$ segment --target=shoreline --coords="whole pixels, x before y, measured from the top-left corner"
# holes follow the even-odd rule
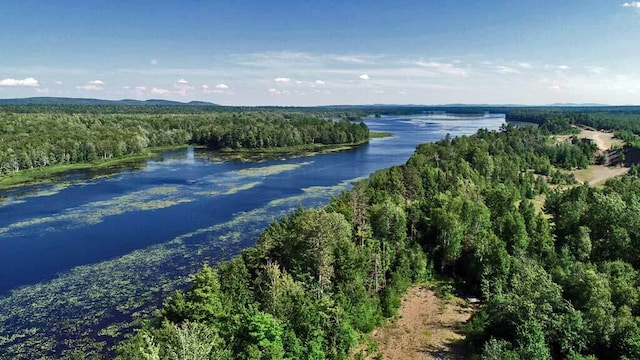
[[[145,149],[145,153],[126,157],[107,159],[95,162],[57,165],[26,170],[22,170],[12,174],[0,177],[0,191],[30,185],[46,184],[55,181],[55,177],[71,171],[84,170],[95,170],[126,165],[151,159],[157,156],[162,152],[183,149],[191,146],[196,149],[208,149],[204,146],[184,144],[180,145],[154,147]],[[320,144],[303,145],[299,146],[263,149],[222,150],[212,150],[225,159],[245,161],[257,160],[266,156],[280,156],[284,155],[301,156],[347,151],[368,143],[370,139],[389,137],[394,136],[390,132],[371,132],[368,140],[356,143],[324,145]]]
[[[110,168],[151,159],[157,156],[161,152],[186,148],[189,145],[177,145],[175,146],[166,146],[149,148],[145,149],[145,153],[137,155],[117,158],[107,159],[89,163],[78,163],[58,165],[18,171],[12,174],[0,177],[0,191],[30,185],[46,184],[55,180],[54,177],[61,175],[67,172],[81,170],[94,170]]]

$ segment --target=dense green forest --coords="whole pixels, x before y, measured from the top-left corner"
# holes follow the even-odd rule
[[[119,359],[152,359],[179,358],[186,353],[197,358],[298,359],[347,359],[363,335],[397,312],[402,294],[411,284],[442,276],[455,280],[457,291],[481,296],[483,303],[468,325],[468,346],[485,359],[614,358],[640,358],[640,294],[638,287],[640,224],[636,216],[640,208],[640,181],[636,168],[623,178],[609,181],[603,189],[565,186],[551,190],[545,179],[560,167],[573,167],[554,155],[559,147],[548,139],[545,129],[507,126],[497,133],[481,130],[475,135],[420,145],[405,165],[382,170],[332,200],[325,209],[301,209],[269,226],[260,237],[255,247],[244,250],[240,256],[211,268],[206,266],[194,276],[190,288],[167,298],[157,318],[118,348]],[[579,143],[567,143],[568,151],[592,160],[592,149]],[[541,193],[547,196],[543,214],[536,211],[534,205]]]
[[[0,176],[23,170],[59,165],[83,163],[142,154],[150,147],[193,144],[206,146],[213,150],[235,150],[280,148],[319,144],[325,145],[361,143],[369,139],[369,129],[362,123],[354,123],[344,119],[340,121],[324,120],[325,113],[311,113],[287,111],[254,111],[250,112],[204,111],[199,107],[116,107],[117,111],[108,106],[45,106],[41,107],[14,106],[0,108]],[[173,113],[176,108],[191,108],[195,113]],[[133,109],[137,112],[121,113],[120,109]],[[39,108],[43,112],[33,112]]]

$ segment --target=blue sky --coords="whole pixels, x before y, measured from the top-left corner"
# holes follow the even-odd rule
[[[231,105],[302,105],[387,103],[410,104],[483,103],[549,104],[558,102],[625,104],[640,104],[640,3],[610,0],[518,1],[425,0],[405,1],[343,1],[186,0],[178,1],[116,0],[3,0],[0,16],[0,98],[39,96],[88,97],[110,99],[134,98],[138,99],[159,98],[183,101],[202,100]]]

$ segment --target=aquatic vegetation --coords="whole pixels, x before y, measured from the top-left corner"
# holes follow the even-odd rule
[[[282,217],[300,204],[308,204],[327,199],[348,187],[356,178],[333,186],[304,188],[302,194],[275,200],[260,208],[235,214],[230,221],[206,227],[178,236],[170,241],[135,251],[115,259],[94,264],[79,266],[48,282],[25,286],[12,291],[10,295],[0,299],[0,345],[11,359],[26,359],[55,354],[60,348],[81,350],[85,353],[102,353],[110,347],[116,339],[120,339],[152,314],[159,304],[160,298],[185,285],[188,280],[187,275],[193,272],[205,262],[214,263],[227,258],[253,242],[265,226],[273,219]],[[150,200],[150,196],[181,195],[182,191],[173,187],[157,187],[84,206],[82,211],[92,208],[94,215],[86,221],[96,221],[121,211],[138,211],[170,206],[189,199],[177,197],[173,200]],[[223,192],[232,193],[257,186],[257,181],[229,187]],[[62,343],[58,334],[65,334],[66,339]],[[98,343],[87,339],[102,339]]]
[[[347,180],[346,180],[332,186],[313,186],[300,189],[304,192],[299,195],[277,199],[270,201],[268,206],[272,207],[285,206],[291,206],[303,205],[311,200],[323,200],[337,194],[342,191],[346,190],[354,183],[365,179],[367,177],[359,177]]]
[[[237,193],[241,191],[248,190],[260,184],[260,182],[252,182],[250,183],[245,184],[235,187],[231,188],[222,194],[226,195],[229,195]]]
[[[49,196],[57,195],[63,190],[67,188],[72,185],[70,182],[68,183],[63,182],[44,186],[36,186],[25,191],[21,189],[12,190],[7,192],[8,196],[6,195],[0,198],[0,207],[18,204],[26,202],[30,198]]]
[[[273,175],[288,171],[294,170],[303,166],[309,165],[313,163],[313,161],[309,161],[307,162],[298,163],[290,164],[284,164],[274,165],[263,167],[255,167],[244,169],[237,171],[238,174],[246,176],[261,177]]]
[[[177,187],[162,186],[139,191],[105,200],[92,202],[73,208],[69,209],[62,213],[57,215],[47,216],[20,221],[0,228],[0,235],[11,233],[12,235],[21,234],[20,230],[27,231],[27,228],[38,226],[48,223],[52,225],[49,229],[56,230],[61,230],[96,224],[102,222],[106,217],[120,215],[129,212],[155,210],[170,207],[182,203],[194,201],[195,198],[181,196],[181,190]]]

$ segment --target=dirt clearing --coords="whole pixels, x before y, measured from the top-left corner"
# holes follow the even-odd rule
[[[600,151],[607,151],[611,149],[614,145],[621,147],[625,144],[622,140],[614,138],[614,133],[612,132],[599,131],[581,128],[580,128],[580,133],[575,136],[581,139],[589,139],[593,141],[596,145]],[[553,137],[559,142],[570,142],[572,135],[557,135]]]
[[[609,179],[617,176],[622,175],[629,171],[631,169],[624,167],[610,167],[602,165],[590,165],[587,169],[583,169],[575,170],[573,172],[577,181],[583,184],[587,182],[592,186],[596,187],[601,186]]]
[[[597,131],[584,129],[582,129],[578,137],[583,138],[591,139],[597,146],[599,150],[604,151],[610,150],[614,144],[621,147],[624,143],[622,140],[614,138],[614,133],[610,132]]]
[[[378,350],[367,357],[367,359],[377,359],[380,353],[384,359],[467,359],[462,343],[464,337],[461,332],[462,327],[469,319],[473,312],[473,308],[466,305],[465,301],[461,299],[444,300],[437,297],[432,289],[421,286],[413,286],[404,296],[398,320],[374,331],[372,336],[378,345]]]

